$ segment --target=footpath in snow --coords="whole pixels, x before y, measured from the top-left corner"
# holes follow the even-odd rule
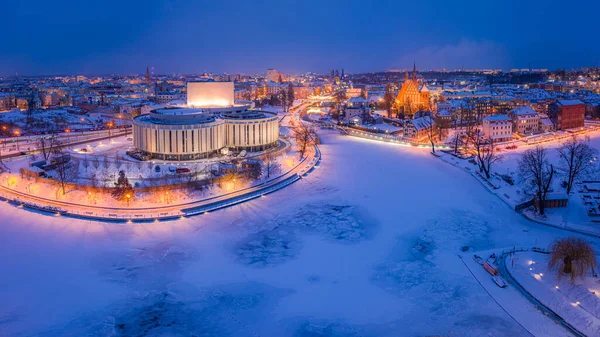
[[[556,276],[556,271],[548,270],[548,255],[534,252],[519,252],[507,258],[507,268],[513,278],[517,280],[522,287],[534,297],[561,317],[568,323],[587,336],[600,336],[600,280],[596,277],[588,276],[571,284],[569,280],[564,278],[559,281]]]

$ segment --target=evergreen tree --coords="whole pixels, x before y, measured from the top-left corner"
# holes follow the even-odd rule
[[[132,186],[129,182],[123,170],[119,171],[117,180],[115,184],[115,187],[111,193],[116,200],[125,201],[129,204],[130,199],[134,197],[135,192]]]

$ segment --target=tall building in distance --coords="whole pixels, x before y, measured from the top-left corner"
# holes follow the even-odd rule
[[[416,112],[422,110],[430,110],[430,91],[424,84],[420,89],[417,77],[416,64],[413,67],[413,71],[411,77],[407,71],[405,80],[400,90],[396,99],[396,104],[400,112],[405,114],[405,116],[410,117]]]
[[[266,74],[266,81],[269,82],[282,82],[286,79],[285,78],[284,74],[274,69],[267,69]]]
[[[146,84],[150,84],[151,78],[149,70],[149,67],[147,67],[145,75],[145,80]]]

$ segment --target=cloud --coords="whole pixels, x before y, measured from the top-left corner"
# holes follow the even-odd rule
[[[492,41],[484,40],[478,41],[463,39],[459,43],[440,46],[428,46],[419,50],[402,55],[399,60],[395,63],[395,67],[400,68],[411,68],[415,61],[419,69],[454,69],[463,67],[468,68],[501,68],[505,69],[509,67],[510,63],[507,51],[504,46]]]

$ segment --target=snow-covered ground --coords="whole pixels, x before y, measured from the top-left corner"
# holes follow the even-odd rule
[[[501,161],[493,164],[492,169],[492,177],[488,180],[496,187],[493,192],[512,207],[526,201],[531,200],[533,191],[529,185],[523,183],[518,171],[518,161],[525,150],[533,148],[533,146],[519,144],[518,149],[508,149],[504,146],[499,146]],[[542,217],[536,215],[532,208],[524,211],[528,216],[544,223],[596,233],[600,233],[600,221],[600,217],[591,218],[588,214],[583,199],[583,194],[578,191],[582,189],[581,184],[575,183],[566,208],[556,208],[546,209],[546,215]],[[562,170],[557,148],[561,146],[563,140],[539,144],[547,149],[549,163],[554,165],[557,171],[553,180],[552,191],[557,192],[566,192],[561,184],[565,179],[565,174]],[[443,160],[474,174],[479,170],[474,162],[457,158],[448,154],[441,154]],[[600,180],[600,161],[596,160],[592,165],[592,170],[580,179],[582,180]],[[590,146],[596,149],[600,158],[600,133],[596,131],[588,133]],[[513,177],[514,186],[502,179],[501,175]],[[477,179],[484,180],[475,175]]]
[[[513,255],[507,262],[507,267],[514,278],[530,293],[542,303],[558,314],[569,323],[588,336],[600,336],[600,280],[596,277],[588,275],[572,284],[568,279],[557,280],[556,270],[548,270],[548,255],[534,252],[523,252]]]
[[[55,130],[61,132],[67,129],[76,130],[93,128],[97,123],[88,117],[67,112],[65,109],[49,109],[47,110],[36,110],[31,113],[31,122],[27,123],[27,111],[13,111],[5,112],[0,114],[0,123],[8,123],[20,129],[21,133],[30,133],[41,130],[46,131]]]
[[[528,336],[527,332],[485,293],[457,255],[497,247],[547,245],[564,232],[527,221],[461,169],[450,166],[429,154],[429,149],[411,148],[339,135],[336,131],[321,131],[323,161],[309,177],[273,194],[217,212],[177,221],[135,225],[120,225],[44,216],[3,205],[0,209],[0,335],[7,336],[413,336],[436,335],[459,336]],[[542,315],[530,310],[529,315]]]

